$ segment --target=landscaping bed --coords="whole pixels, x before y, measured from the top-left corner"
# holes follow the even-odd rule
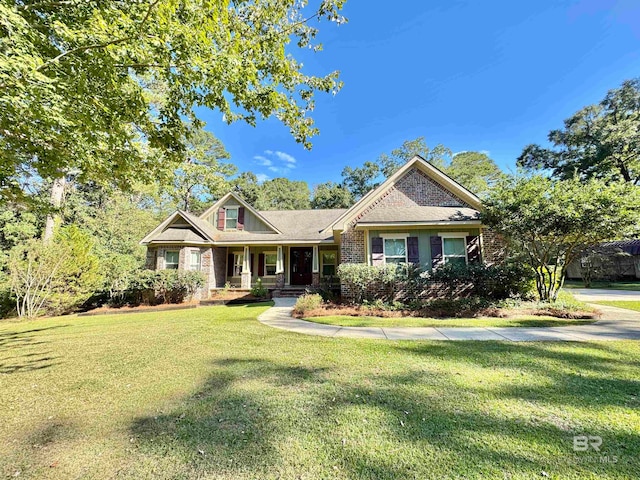
[[[544,317],[545,319],[588,320],[594,321],[600,317],[600,312],[586,304],[572,300],[560,300],[555,304],[525,301],[515,301],[491,302],[481,299],[470,299],[446,300],[438,300],[426,303],[418,308],[409,309],[397,304],[387,305],[380,303],[365,305],[347,305],[327,302],[301,306],[295,309],[293,314],[296,318],[341,317],[364,317],[384,319],[412,318],[429,319],[440,319],[463,318],[467,319],[480,318],[506,319],[517,320],[533,320],[537,317]],[[383,320],[381,324],[386,325]],[[502,324],[507,322],[496,322]]]
[[[305,317],[305,320],[322,324],[351,327],[553,327],[590,324],[596,321],[592,319],[566,319],[540,316],[536,317],[513,317],[503,318],[489,317],[467,318],[437,318],[407,317],[387,317],[365,316],[330,315],[332,316]]]

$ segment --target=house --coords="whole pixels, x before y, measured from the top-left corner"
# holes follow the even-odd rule
[[[567,279],[576,279],[599,280],[613,281],[620,280],[635,280],[640,279],[640,239],[630,239],[603,243],[585,250],[567,266]]]
[[[207,278],[206,297],[212,289],[223,288],[227,282],[234,287],[251,288],[259,277],[266,287],[278,290],[319,284],[322,277],[334,276],[340,263],[365,263],[376,265],[391,263],[411,262],[428,269],[443,263],[494,262],[501,260],[503,254],[502,241],[482,225],[479,216],[481,202],[475,195],[417,155],[378,187],[367,194],[349,209],[280,211],[259,211],[234,193],[228,193],[199,216],[177,210],[140,242],[147,247],[147,269],[168,269],[201,270]]]

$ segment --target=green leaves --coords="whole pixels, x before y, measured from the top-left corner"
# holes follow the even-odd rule
[[[243,120],[254,125],[258,119],[274,116],[287,126],[296,140],[310,148],[310,138],[318,132],[309,116],[314,106],[313,99],[315,92],[337,92],[340,88],[337,71],[321,76],[307,75],[291,53],[291,41],[303,47],[312,46],[319,30],[313,25],[322,18],[340,24],[342,0],[323,0],[315,11],[295,0],[259,1],[146,0],[139,2],[23,2],[4,0],[0,1],[0,171],[0,195],[7,196],[18,187],[16,179],[26,174],[55,179],[70,171],[79,172],[79,181],[114,182],[125,188],[138,181],[149,182],[175,168],[185,152],[186,121],[199,126],[195,111],[199,106],[219,110],[228,122]]]
[[[620,88],[609,91],[604,99],[598,104],[585,107],[566,120],[563,129],[551,131],[548,138],[556,148],[549,149],[534,145],[527,146],[518,159],[519,165],[533,169],[549,169],[557,178],[568,179],[577,174],[583,178],[601,178],[609,180],[622,180],[637,186],[640,182],[640,78],[624,81]]]
[[[603,180],[592,179],[584,182],[576,177],[565,180],[553,180],[539,175],[528,177],[508,177],[492,189],[484,204],[485,208],[481,215],[483,223],[508,237],[519,251],[527,256],[531,265],[539,275],[539,291],[543,299],[555,299],[557,288],[564,279],[564,270],[580,251],[589,246],[603,242],[637,235],[640,224],[640,193],[637,188],[627,183],[615,182],[608,184]]]

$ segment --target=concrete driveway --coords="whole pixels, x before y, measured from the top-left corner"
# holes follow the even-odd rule
[[[561,327],[387,327],[345,327],[321,324],[294,318],[291,315],[296,298],[275,298],[275,305],[257,317],[259,321],[268,326],[302,334],[329,337],[364,338],[390,340],[454,340],[458,341],[471,340],[492,340],[520,342],[525,341],[582,341],[615,340],[640,340],[640,312],[612,307],[598,306],[603,314],[601,320],[593,324]]]
[[[611,290],[607,289],[588,289],[580,288],[578,289],[567,289],[567,291],[575,296],[579,300],[586,302],[609,301],[615,301],[619,300],[626,301],[640,301],[640,291]]]

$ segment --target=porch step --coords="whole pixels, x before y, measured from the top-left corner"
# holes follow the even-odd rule
[[[281,289],[272,289],[272,296],[275,298],[296,298],[306,293],[306,287],[296,288],[292,288],[288,287]]]

